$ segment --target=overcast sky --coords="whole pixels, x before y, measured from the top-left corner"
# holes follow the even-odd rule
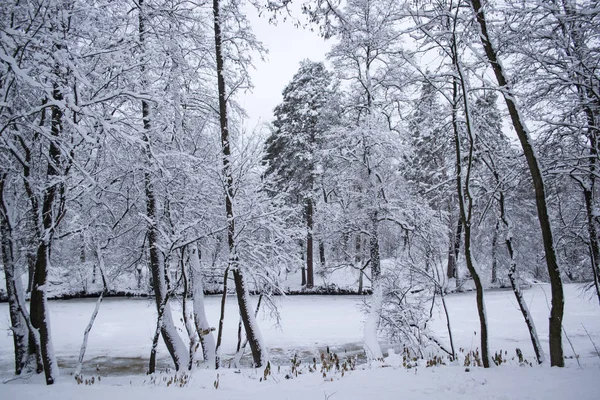
[[[307,58],[313,61],[324,61],[325,56],[331,45],[331,41],[325,41],[316,32],[312,32],[308,29],[296,28],[290,21],[284,22],[280,20],[276,26],[269,23],[267,16],[259,17],[257,11],[252,7],[247,7],[248,13],[256,37],[262,42],[269,52],[264,62],[256,58],[254,63],[256,68],[252,73],[252,80],[255,88],[252,92],[239,97],[240,104],[247,110],[249,117],[246,125],[247,129],[252,130],[260,123],[272,121],[272,109],[282,101],[281,93],[287,82],[288,84],[299,67],[300,61]]]

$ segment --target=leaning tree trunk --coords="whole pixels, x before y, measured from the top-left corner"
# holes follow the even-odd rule
[[[514,246],[512,240],[512,227],[507,215],[505,201],[504,191],[501,184],[500,177],[497,171],[493,166],[493,160],[491,164],[493,169],[492,172],[495,178],[499,193],[500,218],[507,231],[505,242],[510,259],[510,265],[508,275],[514,293],[518,304],[528,329],[538,364],[543,364],[545,356],[542,349],[534,322],[530,312],[521,292],[516,276],[517,268],[516,260],[514,252]]]
[[[267,361],[267,353],[254,315],[251,309],[248,291],[236,252],[235,239],[235,222],[233,206],[234,194],[234,183],[232,170],[231,147],[228,127],[227,98],[224,75],[225,71],[222,50],[222,41],[220,11],[220,0],[213,0],[214,33],[218,88],[219,110],[223,172],[225,191],[225,206],[228,228],[227,232],[229,252],[228,267],[232,270],[238,302],[240,314],[253,355],[254,367],[260,367]]]
[[[162,320],[160,332],[177,370],[186,365],[187,353],[186,347],[174,324],[170,307],[167,303],[167,290],[164,261],[159,247],[158,216],[158,210],[151,170],[153,165],[153,160],[150,148],[151,121],[150,114],[150,104],[145,100],[141,100],[142,109],[143,135],[146,169],[144,173],[144,180],[146,208],[146,216],[149,221],[147,231],[150,259],[150,268],[152,276],[152,282],[157,310],[160,314],[162,308]],[[146,35],[145,26],[147,21],[143,0],[138,0],[139,9],[138,20],[140,47],[145,50],[144,44]],[[142,60],[142,86],[146,86],[144,60]]]
[[[3,174],[0,178],[0,233],[2,261],[4,269],[6,287],[9,305],[9,310],[14,347],[15,367],[15,374],[19,376],[27,364],[28,358],[28,346],[29,330],[24,317],[19,310],[20,306],[19,301],[23,296],[20,278],[17,282],[14,260],[14,247],[12,226],[8,207],[4,197],[5,176]]]
[[[103,285],[103,290],[98,298],[93,312],[90,318],[90,320],[84,331],[84,335],[76,368],[73,375],[78,383],[81,383],[82,379],[82,374],[81,374],[85,353],[87,349],[88,338],[96,318],[105,293],[108,293],[108,288],[104,273],[104,259],[101,247],[97,244],[96,253],[98,264],[98,268],[100,272]]]
[[[472,169],[474,146],[474,138],[475,132],[473,132],[465,78],[463,75],[455,40],[452,42],[452,57],[456,75],[453,80],[453,91],[452,120],[456,153],[456,171],[457,193],[462,224],[464,231],[464,248],[466,263],[476,288],[476,300],[480,323],[481,355],[484,368],[491,367],[489,350],[487,318],[485,307],[483,286],[474,262],[471,245],[472,236],[471,231],[471,225],[473,209],[473,202],[470,190],[470,176]],[[457,116],[459,96],[458,84],[457,80],[460,81],[469,143],[469,151],[467,159],[467,167],[464,182],[464,192],[463,189],[461,144]]]
[[[197,246],[192,244],[189,251],[192,282],[193,301],[194,323],[203,348],[203,357],[209,366],[215,366],[216,350],[215,340],[206,315],[204,300],[204,296],[203,279],[200,267],[200,260]]]
[[[502,93],[514,127],[521,144],[531,175],[534,187],[538,215],[542,236],[548,273],[550,278],[552,296],[549,323],[549,342],[551,366],[564,367],[564,358],[562,344],[562,321],[564,313],[564,295],[561,276],[555,250],[545,191],[545,184],[537,155],[533,146],[533,142],[517,105],[515,94],[510,86],[490,37],[481,0],[471,0],[471,5],[480,28],[480,39],[484,48],[486,56],[490,65],[493,70]]]

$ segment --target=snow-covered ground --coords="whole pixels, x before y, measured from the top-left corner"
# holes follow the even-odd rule
[[[7,303],[0,306],[0,356],[0,380],[10,382],[0,386],[0,400],[44,396],[50,399],[142,398],[149,400],[167,397],[175,399],[208,396],[212,399],[300,399],[397,398],[404,395],[412,399],[428,398],[545,399],[557,398],[596,399],[600,390],[600,356],[593,345],[600,347],[600,308],[596,299],[582,293],[578,285],[565,285],[565,330],[564,347],[568,365],[564,369],[522,366],[512,359],[518,346],[531,361],[533,354],[525,326],[511,291],[490,291],[485,294],[490,328],[490,345],[492,352],[505,350],[510,363],[490,370],[470,368],[468,373],[460,363],[427,369],[424,365],[409,369],[403,368],[401,355],[391,354],[384,364],[359,365],[357,370],[344,373],[330,371],[323,377],[318,354],[328,346],[342,357],[361,351],[364,318],[362,296],[291,296],[277,299],[282,321],[278,326],[268,313],[261,313],[259,320],[264,338],[271,350],[272,374],[262,383],[263,370],[242,369],[195,370],[184,388],[164,387],[174,374],[167,373],[153,379],[144,375],[155,325],[155,308],[152,300],[130,299],[108,299],[103,303],[89,340],[84,372],[87,377],[96,377],[93,385],[76,385],[71,375],[84,330],[94,306],[94,300],[50,301],[54,344],[63,376],[54,387],[45,387],[40,376],[12,380],[12,340],[8,331],[9,323]],[[468,351],[478,347],[478,322],[473,292],[447,296],[456,347]],[[536,285],[525,293],[546,352],[547,346],[549,289],[548,285]],[[229,297],[226,316],[223,353],[230,356],[236,347],[238,316],[234,299]],[[447,340],[446,323],[441,310],[437,310],[432,328],[439,338]],[[209,297],[206,302],[209,321],[216,325],[220,297]],[[287,379],[291,374],[290,358],[296,351],[303,360],[300,376]],[[160,364],[163,368],[169,365],[166,349],[160,344]],[[317,357],[317,372],[310,373],[306,362],[313,355]],[[218,390],[214,387],[218,375]]]

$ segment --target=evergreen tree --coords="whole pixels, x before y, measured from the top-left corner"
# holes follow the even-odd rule
[[[275,190],[287,193],[289,202],[301,208],[301,215],[307,229],[306,236],[306,281],[302,280],[308,289],[314,286],[313,260],[314,214],[316,198],[315,193],[320,160],[319,153],[326,130],[331,122],[336,86],[331,74],[322,63],[306,60],[301,63],[299,70],[283,91],[283,102],[275,108],[274,130],[265,145],[266,176],[272,177]]]

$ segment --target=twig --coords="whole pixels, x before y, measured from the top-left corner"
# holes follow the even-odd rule
[[[562,329],[565,336],[573,352],[575,358],[579,366],[580,367],[581,367],[581,363],[580,362],[579,357],[576,353],[574,349],[574,347],[563,325],[562,328]]]
[[[598,357],[600,358],[600,352],[597,347],[591,336],[583,324],[583,323],[581,324],[583,328],[591,342],[594,347],[595,350]]]

